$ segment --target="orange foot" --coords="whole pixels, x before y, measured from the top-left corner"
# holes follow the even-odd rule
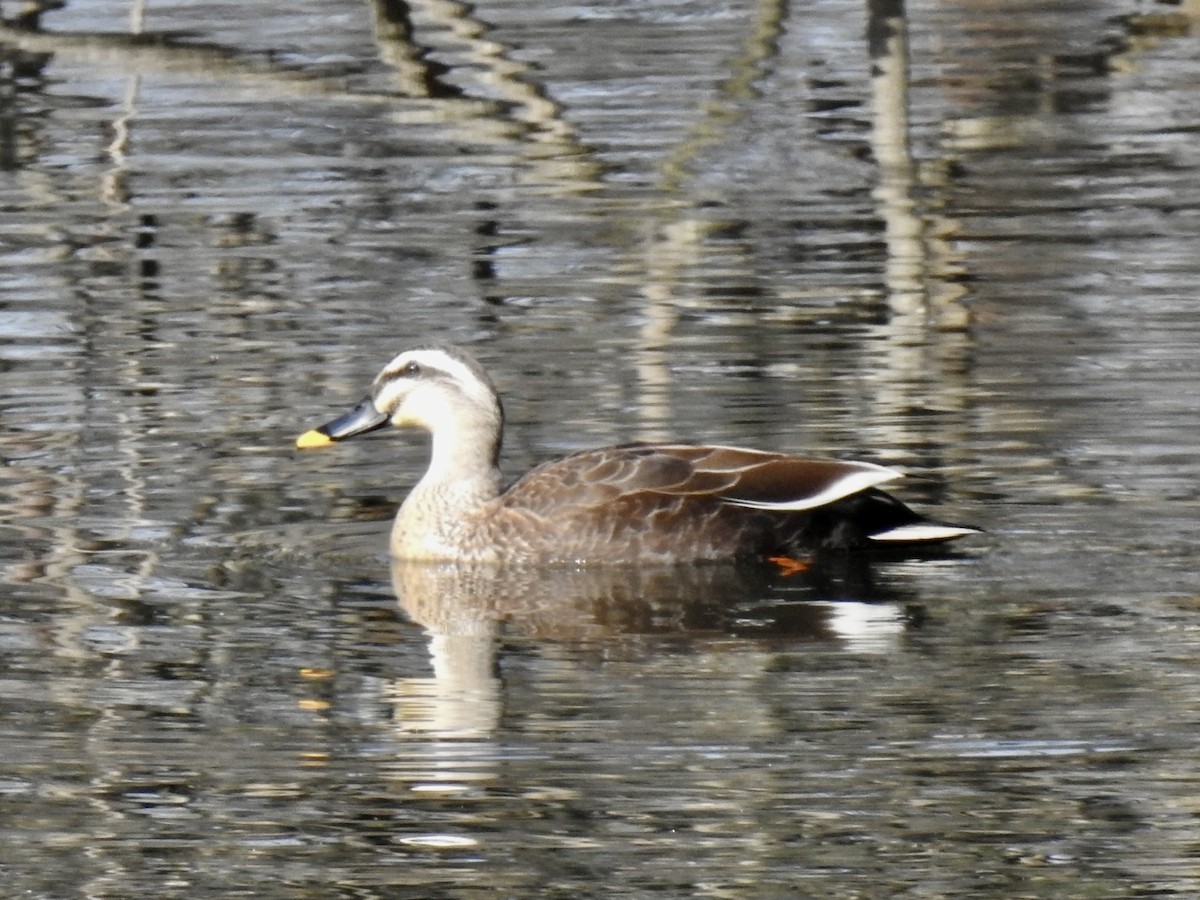
[[[795,575],[805,571],[810,567],[810,562],[799,560],[786,556],[770,556],[767,560],[779,566],[782,575],[786,577]]]

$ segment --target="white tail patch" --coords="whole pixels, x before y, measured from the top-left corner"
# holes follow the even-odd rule
[[[809,496],[780,501],[757,501],[726,497],[721,499],[731,504],[754,509],[773,511],[800,511],[817,508],[860,492],[876,485],[902,477],[902,472],[869,463],[853,463],[854,470],[847,473],[817,493]]]
[[[929,542],[944,541],[971,534],[979,533],[978,529],[968,527],[926,522],[900,526],[869,536],[870,540],[885,542]]]

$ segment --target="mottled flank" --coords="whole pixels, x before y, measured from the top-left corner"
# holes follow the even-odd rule
[[[458,348],[433,345],[399,354],[375,380],[372,396],[352,412],[316,430],[332,443],[386,424],[425,429],[433,436],[430,467],[397,513],[390,545],[395,558],[409,560],[560,564],[672,563],[759,557],[821,549],[856,550],[878,542],[891,546],[937,544],[977,530],[928,520],[875,486],[902,476],[897,471],[868,463],[799,457],[733,447],[678,444],[629,444],[586,451],[542,464],[504,490],[496,463],[503,429],[503,412],[497,392],[478,363]],[[324,446],[305,434],[297,446]]]

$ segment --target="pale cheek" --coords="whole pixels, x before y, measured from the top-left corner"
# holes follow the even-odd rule
[[[438,404],[429,398],[418,395],[409,395],[395,410],[391,418],[392,425],[396,427],[411,427],[429,429],[439,414]]]
[[[395,410],[391,417],[391,424],[396,427],[422,427],[424,424],[424,418],[413,408],[411,404],[406,404]]]

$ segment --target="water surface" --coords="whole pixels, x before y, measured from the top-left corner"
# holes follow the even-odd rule
[[[1161,4],[910,5],[906,24],[889,4],[846,3],[498,3],[289,4],[278,9],[76,2],[0,34],[0,562],[0,874],[13,897],[361,897],[1192,896],[1198,874],[1197,465],[1200,225],[1196,22],[1184,7]],[[495,575],[390,569],[386,522],[425,462],[422,442],[390,434],[299,456],[292,439],[357,401],[380,366],[403,347],[433,338],[470,345],[506,393],[508,472],[586,445],[669,436],[854,457],[905,468],[904,498],[989,531],[937,559],[815,569],[797,576],[742,569]]]

